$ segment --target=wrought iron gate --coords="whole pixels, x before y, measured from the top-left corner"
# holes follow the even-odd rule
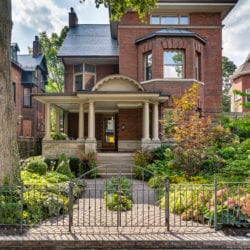
[[[87,230],[90,228],[101,228],[104,230],[108,228],[129,228],[130,232],[132,227],[142,230],[142,228],[156,228],[165,231],[170,226],[168,221],[169,215],[168,206],[160,204],[162,196],[165,196],[169,193],[164,190],[166,187],[160,187],[150,188],[144,179],[154,174],[147,170],[137,166],[124,164],[110,164],[101,166],[86,173],[79,178],[84,180],[86,184],[84,191],[75,201],[70,200],[69,219],[70,230],[80,228]],[[135,173],[141,177],[141,180],[135,179]],[[168,197],[165,197],[164,202],[168,202]],[[74,192],[73,187],[71,192]]]

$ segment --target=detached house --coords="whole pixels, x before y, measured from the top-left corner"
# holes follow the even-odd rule
[[[240,96],[239,94],[235,93],[234,94],[234,90],[238,90],[244,93],[249,94],[250,94],[250,54],[249,54],[244,63],[237,69],[232,77],[231,98],[231,112],[245,112],[249,111],[249,108],[242,106],[242,103],[250,103],[250,97],[244,96]]]
[[[39,141],[44,135],[44,105],[33,98],[32,99],[32,94],[43,93],[45,92],[45,86],[47,83],[47,77],[48,71],[45,56],[41,52],[41,48],[38,37],[36,36],[34,41],[32,54],[22,55],[23,54],[18,54],[19,50],[18,44],[16,43],[11,44],[11,75],[13,95],[15,104],[16,119],[17,125],[17,134],[21,153],[37,148],[38,151]],[[32,152],[35,154],[40,153],[38,152]]]
[[[221,111],[222,85],[221,59],[222,55],[222,21],[234,6],[238,0],[206,0],[202,1],[190,0],[159,0],[156,7],[142,24],[136,12],[130,11],[124,16],[120,22],[110,22],[110,24],[78,24],[78,19],[73,7],[69,14],[69,30],[66,38],[58,54],[65,66],[65,94],[48,94],[36,95],[36,99],[45,104],[46,108],[46,131],[43,143],[43,155],[48,156],[54,156],[62,152],[66,152],[70,155],[79,155],[79,152],[99,151],[133,151],[139,148],[148,149],[159,146],[164,138],[164,126],[159,121],[165,118],[165,109],[173,107],[173,97],[180,97],[195,82],[199,83],[200,100],[197,106],[205,115],[209,114],[216,117]],[[63,112],[64,130],[71,140],[65,141],[52,141],[50,135],[50,110],[52,106]]]

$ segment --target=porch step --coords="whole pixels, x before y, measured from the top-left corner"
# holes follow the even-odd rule
[[[129,166],[134,164],[134,158],[132,153],[98,153],[97,156],[97,166],[100,167],[98,171],[101,176],[116,176],[121,174],[124,176],[131,176],[132,173],[133,175],[133,170],[131,166]]]

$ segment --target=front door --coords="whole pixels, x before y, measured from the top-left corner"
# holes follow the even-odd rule
[[[116,121],[117,119],[115,114],[112,114],[108,115],[104,115],[103,118],[103,129],[102,146],[103,150],[116,150],[117,139],[116,128]]]

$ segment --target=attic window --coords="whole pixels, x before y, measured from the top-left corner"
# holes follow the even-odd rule
[[[185,25],[189,25],[189,16],[187,15],[152,15],[151,18],[150,23],[154,25]]]

